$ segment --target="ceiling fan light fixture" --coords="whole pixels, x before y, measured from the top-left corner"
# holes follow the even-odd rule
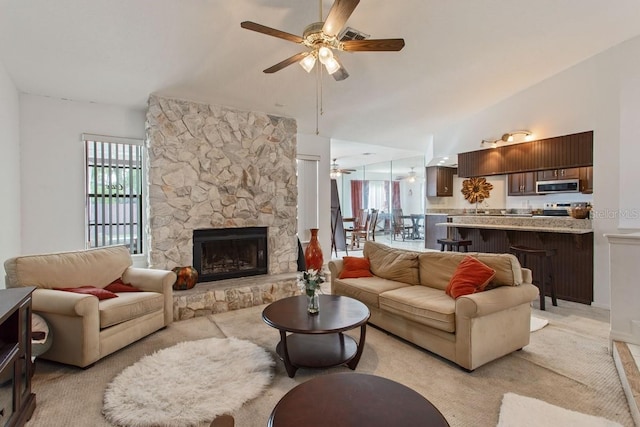
[[[411,171],[408,174],[407,181],[411,183],[414,183],[416,180],[416,175],[417,175],[415,171],[414,172],[414,167],[411,167]]]
[[[313,51],[303,58],[299,63],[304,70],[309,73],[313,69],[316,62],[316,53],[317,52]]]
[[[333,74],[340,69],[340,65],[336,59],[337,58],[331,57],[324,64],[327,71],[329,75]]]
[[[325,46],[323,46],[318,49],[318,59],[319,59],[321,63],[326,65],[329,60],[334,60],[333,55],[333,53],[331,49]]]
[[[342,175],[339,170],[331,170],[330,174],[330,178],[332,179],[336,179],[338,178]]]

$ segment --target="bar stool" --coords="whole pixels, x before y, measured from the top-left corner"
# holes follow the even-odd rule
[[[468,252],[468,246],[472,244],[472,240],[461,240],[445,238],[437,239],[437,243],[441,245],[441,251],[445,251],[445,246],[448,251],[456,251],[460,252],[460,247],[464,248],[464,252]]]
[[[539,280],[533,280],[534,284],[539,288],[540,298],[540,309],[545,311],[545,288],[548,282],[551,291],[552,305],[558,306],[556,296],[552,259],[557,253],[556,249],[540,249],[514,245],[510,247],[510,251],[520,260],[522,267],[530,268],[527,263],[527,256],[539,257],[540,261],[540,271]]]

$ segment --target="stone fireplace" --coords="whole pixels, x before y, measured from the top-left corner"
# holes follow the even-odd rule
[[[147,174],[148,178],[149,234],[149,267],[163,269],[194,265],[193,244],[195,230],[263,227],[266,231],[267,258],[266,263],[266,277],[273,276],[272,284],[261,279],[260,291],[246,291],[253,297],[239,305],[262,304],[279,292],[274,290],[273,283],[285,281],[295,287],[295,273],[297,269],[297,229],[296,123],[294,119],[206,104],[151,95],[149,99],[146,124],[148,153]],[[219,287],[215,299],[220,302]],[[254,279],[248,286],[258,283]],[[217,309],[208,307],[205,312]],[[194,287],[202,289],[202,283]]]
[[[241,228],[231,228],[194,230],[193,241],[193,265],[199,273],[198,281],[203,282],[267,274],[268,251],[266,227],[243,227]]]

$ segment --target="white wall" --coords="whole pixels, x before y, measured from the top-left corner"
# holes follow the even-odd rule
[[[85,249],[84,152],[80,134],[87,133],[143,139],[145,135],[145,111],[122,107],[20,94],[20,128],[21,152],[20,173],[22,201],[22,245],[21,250],[22,254]]]
[[[301,134],[297,134],[297,154],[320,156],[318,178],[319,182],[318,189],[318,202],[319,210],[318,239],[321,245],[325,265],[331,258],[331,208],[330,179],[329,175],[330,169],[330,139],[315,135]],[[310,236],[300,236],[301,241],[308,240]]]
[[[0,148],[1,152],[0,159],[0,200],[2,200],[2,209],[0,209],[0,266],[6,259],[20,254],[21,249],[20,236],[20,192],[21,188],[20,177],[19,101],[19,94],[12,81],[6,72],[4,66],[0,61]],[[0,279],[0,288],[5,288],[4,279]]]
[[[540,83],[472,117],[434,135],[435,157],[480,149],[480,140],[484,138],[495,138],[505,132],[517,129],[527,129],[532,131],[536,138],[552,137],[590,130],[594,130],[594,192],[593,196],[594,212],[594,306],[609,307],[610,299],[608,244],[602,234],[617,232],[620,197],[618,189],[622,192],[635,191],[631,185],[640,179],[640,172],[635,155],[638,140],[621,142],[621,109],[629,108],[625,92],[637,89],[640,84],[640,36],[614,47]],[[627,201],[627,208],[640,208],[640,199],[636,197]],[[628,166],[621,170],[621,159],[627,158]]]

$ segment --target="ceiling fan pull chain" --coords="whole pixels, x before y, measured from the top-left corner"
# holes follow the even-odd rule
[[[320,94],[319,96],[320,90],[320,85],[319,81],[320,81],[319,75],[320,69],[322,67],[317,67],[316,72],[316,135],[319,135],[319,112]]]

